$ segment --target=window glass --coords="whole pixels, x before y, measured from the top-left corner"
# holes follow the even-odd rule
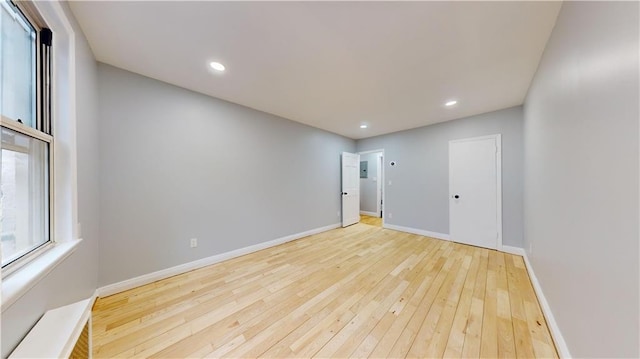
[[[0,0],[1,8],[0,15],[0,111],[2,115],[13,120],[19,120],[24,124],[31,127],[36,127],[36,31],[15,6],[6,0]]]
[[[0,225],[2,266],[8,264],[48,241],[49,233],[49,172],[48,160],[49,156],[49,144],[45,142],[19,133],[6,128],[2,128],[1,161],[2,165],[0,181],[1,199],[1,221]]]

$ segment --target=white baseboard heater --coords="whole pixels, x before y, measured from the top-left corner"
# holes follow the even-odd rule
[[[73,304],[47,311],[8,358],[92,358],[91,333],[91,311],[94,299],[90,298]]]

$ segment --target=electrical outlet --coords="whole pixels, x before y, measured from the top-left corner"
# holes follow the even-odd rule
[[[388,218],[391,218],[389,219],[393,218],[393,217],[392,213],[388,213]]]
[[[388,182],[388,186],[391,186],[392,185],[392,181],[390,179]]]
[[[190,241],[190,247],[193,248],[197,247],[198,243],[197,242],[197,238],[191,238]]]
[[[340,218],[341,216],[341,212],[339,211],[337,211],[337,217]]]

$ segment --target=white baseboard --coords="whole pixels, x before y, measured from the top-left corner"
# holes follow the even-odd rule
[[[383,227],[389,229],[410,233],[429,237],[438,239],[447,240],[451,240],[449,234],[445,234],[441,233],[428,231],[414,228],[395,225],[388,224],[384,224]],[[516,255],[525,256],[525,252],[524,249],[517,247],[503,245],[499,251]]]
[[[441,233],[428,231],[414,228],[394,225],[385,223],[382,228],[385,228],[405,232],[424,236],[439,239],[446,240],[450,240],[449,234],[445,234]]]
[[[526,254],[523,248],[516,247],[503,245],[500,251],[511,254],[522,256],[524,257]]]
[[[361,216],[362,215],[366,215],[374,217],[379,217],[379,213],[366,211],[360,211]]]
[[[330,225],[294,234],[269,241],[219,254],[191,262],[147,274],[98,288],[95,293],[99,297],[104,297],[160,280],[214,264],[230,259],[258,251],[308,236],[316,234],[340,227],[341,223],[336,223]]]
[[[540,285],[525,251],[523,257],[525,262],[526,268],[545,318],[553,339],[560,358],[571,358],[571,354],[558,326],[553,314]]]

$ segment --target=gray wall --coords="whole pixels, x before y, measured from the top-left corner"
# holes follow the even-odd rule
[[[639,280],[638,251],[639,116],[638,53],[639,7],[637,2],[564,2],[556,24],[525,102],[525,229],[526,245],[533,267],[571,353],[575,357],[638,357]]]
[[[61,3],[68,17],[73,23],[76,35],[76,83],[77,99],[76,103],[77,129],[77,163],[78,209],[79,221],[82,225],[82,233],[83,241],[74,253],[58,266],[20,299],[2,313],[1,356],[6,357],[47,310],[91,297],[97,285],[98,261],[97,255],[99,228],[98,197],[98,155],[96,62],[86,41],[74,19],[66,3]]]
[[[104,174],[101,180],[101,239],[99,284],[105,285],[210,256],[339,222],[340,200],[340,152],[355,150],[355,141],[278,117],[193,92],[99,63],[98,70],[100,105],[100,172]],[[189,247],[189,238],[198,238],[199,246],[194,249]]]
[[[360,161],[368,161],[368,178],[360,178],[360,210],[375,213],[377,209],[377,186],[379,180],[377,172],[380,153],[361,154]]]
[[[522,133],[522,107],[515,107],[498,111],[362,140],[357,141],[358,151],[385,149],[385,223],[446,234],[449,234],[448,161],[448,140],[502,133],[503,234],[503,244],[518,247],[523,246],[522,207],[522,160],[523,156]],[[396,161],[397,165],[393,167],[388,166],[390,161]]]

